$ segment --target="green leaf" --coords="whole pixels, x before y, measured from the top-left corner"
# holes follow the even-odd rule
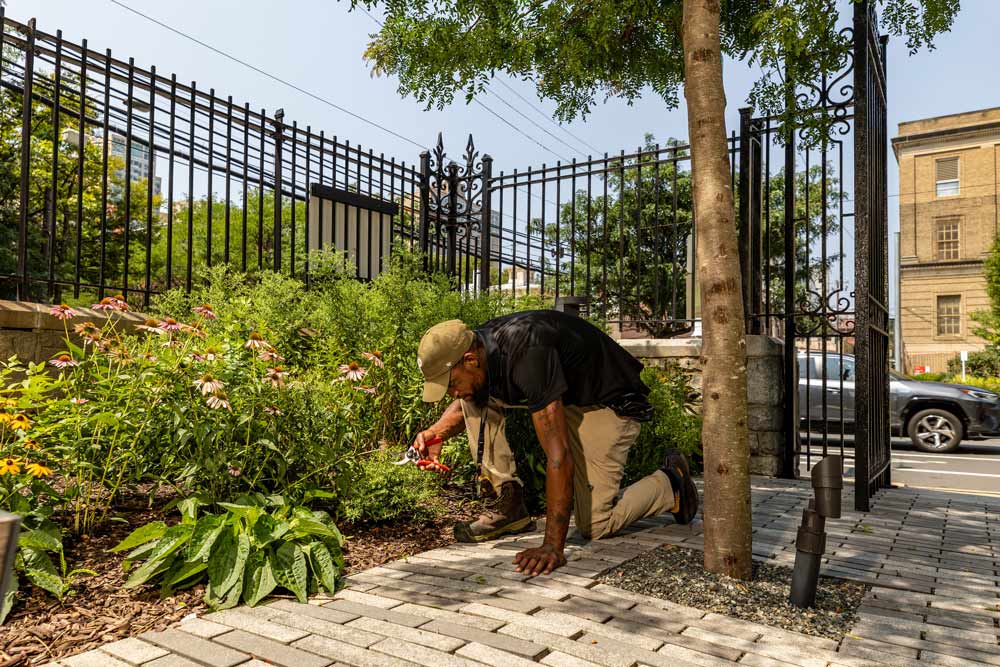
[[[126,572],[134,561],[145,560],[157,545],[157,541],[152,541],[138,547],[126,555],[125,559],[123,561],[123,567]]]
[[[59,574],[47,553],[27,546],[21,550],[25,574],[29,581],[34,585],[61,599],[68,589],[62,578]]]
[[[219,515],[206,515],[196,523],[186,550],[185,559],[190,562],[201,561],[207,561],[210,554],[212,546],[224,527],[223,517]]]
[[[338,573],[332,557],[329,551],[325,545],[319,542],[315,542],[310,545],[308,550],[311,565],[314,573],[320,581],[327,592],[333,594],[336,590],[336,582]]]
[[[254,525],[252,531],[252,535],[257,547],[261,549],[288,532],[290,525],[284,521],[275,521],[271,515],[263,514]]]
[[[172,594],[176,586],[197,575],[207,569],[207,564],[203,562],[195,562],[193,563],[185,562],[179,558],[175,558],[172,566],[163,578],[160,595],[164,598]]]
[[[10,577],[9,586],[3,600],[0,600],[0,626],[4,623],[14,604],[19,587],[19,580],[16,572],[12,572]]]
[[[110,550],[112,552],[119,552],[132,549],[151,541],[162,537],[168,528],[165,523],[161,521],[154,521],[138,528],[131,533],[121,542]]]
[[[133,571],[123,586],[124,589],[131,589],[139,586],[168,570],[171,566],[175,559],[169,559],[151,560],[147,561]]]
[[[253,553],[248,559],[246,566],[243,583],[243,599],[250,607],[255,606],[272,592],[277,585],[272,569],[270,558],[266,550],[261,550]]]
[[[196,497],[188,497],[178,502],[177,507],[182,516],[182,521],[186,523],[192,523],[196,520],[198,508],[204,504]]]
[[[296,537],[317,536],[325,537],[335,539],[339,538],[339,533],[336,533],[326,525],[314,519],[297,516],[292,519],[290,524],[291,530]]]
[[[300,547],[292,542],[285,542],[276,550],[272,564],[275,578],[278,584],[294,593],[299,602],[303,603],[307,602],[306,592],[308,577],[306,559]]]
[[[250,549],[249,537],[245,534],[234,535],[233,529],[229,528],[222,533],[215,543],[208,561],[208,571],[210,583],[215,594],[219,596],[225,596],[235,584],[241,578]]]
[[[18,540],[19,547],[23,548],[28,547],[44,551],[60,552],[63,549],[61,540],[42,530],[27,530],[20,533]]]

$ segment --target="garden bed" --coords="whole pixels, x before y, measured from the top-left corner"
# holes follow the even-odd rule
[[[605,574],[600,580],[609,585],[703,610],[796,632],[837,640],[842,639],[852,628],[867,587],[857,582],[824,577],[820,577],[815,608],[804,610],[791,605],[788,600],[791,582],[791,568],[753,561],[753,581],[746,582],[707,572],[703,567],[704,552],[666,545],[624,563]]]
[[[0,666],[42,665],[52,660],[93,649],[100,645],[152,630],[162,630],[189,614],[205,612],[207,608],[203,601],[204,585],[199,585],[161,600],[156,586],[146,586],[132,592],[121,589],[127,577],[121,566],[122,555],[107,552],[137,526],[163,518],[161,510],[148,510],[145,498],[136,497],[118,507],[117,515],[125,521],[108,523],[106,529],[86,539],[67,540],[66,557],[74,566],[95,571],[97,576],[81,576],[74,585],[75,593],[67,596],[62,603],[25,583],[18,604],[0,631]],[[348,574],[453,542],[452,529],[453,522],[477,516],[480,510],[478,502],[470,499],[466,489],[445,486],[440,496],[441,513],[431,520],[418,523],[400,520],[380,525],[344,525],[346,567]],[[159,498],[156,504],[162,507],[167,501]]]

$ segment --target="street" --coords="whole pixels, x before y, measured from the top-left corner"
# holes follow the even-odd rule
[[[963,441],[959,449],[947,454],[924,453],[915,449],[908,438],[893,438],[892,465],[892,484],[913,487],[948,489],[970,492],[1000,494],[1000,438]],[[844,450],[844,471],[847,478],[853,477],[854,455],[852,439],[848,435]],[[810,444],[811,464],[815,464],[822,455],[822,441],[814,435]],[[827,451],[832,454],[839,453],[839,446],[831,437]],[[804,454],[800,463],[800,476],[808,476]]]

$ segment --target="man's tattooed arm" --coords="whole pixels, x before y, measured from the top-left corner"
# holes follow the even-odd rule
[[[573,500],[573,475],[574,463],[569,443],[569,437],[564,408],[562,401],[557,399],[541,410],[533,413],[532,417],[538,438],[547,456],[546,496],[547,508],[545,542],[561,551],[565,547]]]
[[[460,433],[465,430],[465,425],[462,407],[461,400],[455,400],[447,407],[437,422],[429,428],[444,441]]]

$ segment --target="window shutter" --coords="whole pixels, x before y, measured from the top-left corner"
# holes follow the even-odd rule
[[[959,160],[956,156],[952,158],[938,159],[936,162],[936,181],[952,181],[958,179]]]

